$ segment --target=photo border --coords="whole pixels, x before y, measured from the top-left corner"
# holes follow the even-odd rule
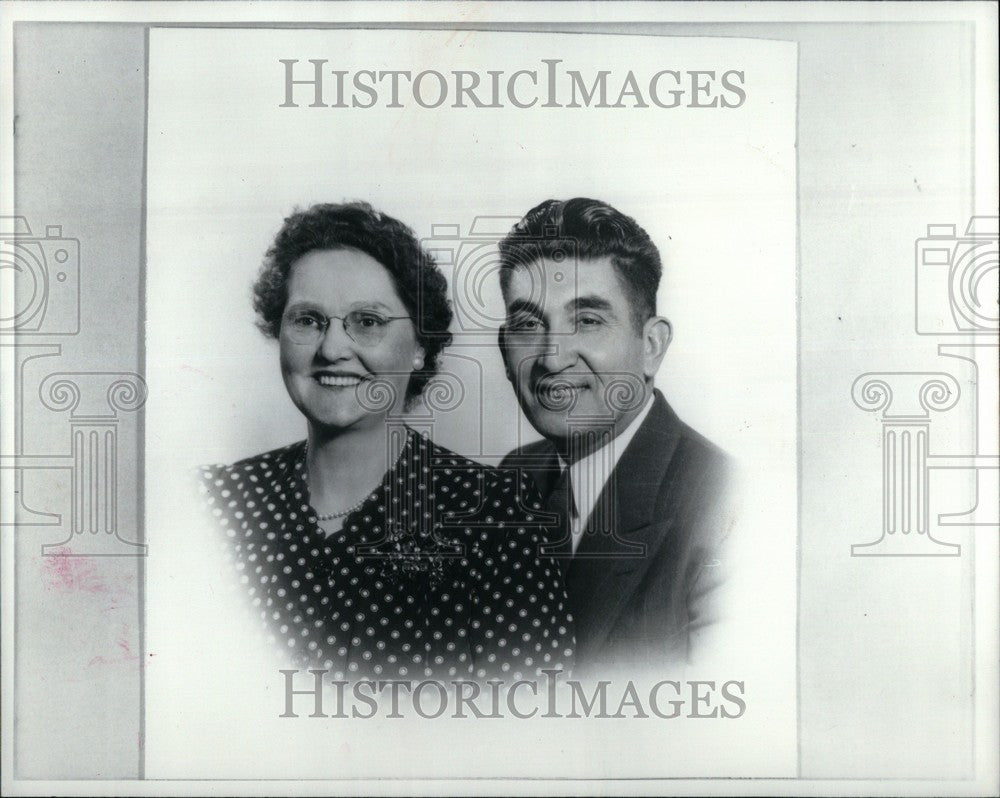
[[[863,777],[847,779],[817,779],[812,777],[802,780],[801,726],[802,722],[801,701],[801,677],[800,642],[801,629],[802,527],[802,472],[803,468],[802,439],[802,362],[801,289],[801,220],[802,216],[801,175],[799,170],[796,181],[796,295],[799,301],[796,311],[796,335],[797,353],[796,362],[797,414],[796,423],[797,453],[796,457],[798,485],[797,496],[797,522],[796,539],[798,543],[797,568],[796,621],[796,712],[798,720],[797,748],[798,776],[792,779],[755,778],[751,781],[770,782],[776,781],[809,782],[820,781],[834,783],[847,783],[870,780]],[[440,22],[400,23],[385,22],[371,23],[335,23],[320,25],[313,23],[276,23],[254,22],[223,23],[203,21],[194,23],[181,22],[89,22],[98,25],[129,25],[143,28],[145,62],[144,66],[145,70],[144,79],[147,92],[143,100],[144,110],[148,115],[148,86],[149,30],[153,28],[168,27],[188,28],[192,27],[261,28],[277,27],[282,28],[310,29],[314,28],[333,29],[355,28],[420,29],[515,31],[538,31],[541,25],[552,25],[559,30],[547,30],[546,32],[583,32],[563,29],[560,22],[484,23],[467,23],[463,24]],[[146,305],[145,298],[145,254],[146,240],[145,233],[146,149],[144,145],[142,168],[142,227],[140,231],[141,252],[140,283],[141,300],[139,310],[140,335],[143,335]],[[685,21],[652,23],[632,22],[627,24],[638,26],[648,24],[661,25],[665,27],[688,26],[706,27],[713,26],[724,28],[744,26],[748,27],[765,25],[779,28],[784,25],[799,24],[775,19],[765,23],[748,21],[726,22],[699,22]],[[972,183],[970,189],[970,207],[977,208],[981,205],[975,180],[977,165],[982,155],[975,139],[978,131],[973,127],[973,139],[971,153]],[[144,564],[140,556],[138,562],[140,577],[139,600],[143,622],[140,626],[140,646],[143,656],[145,656],[144,630],[145,606]],[[144,536],[143,510],[144,502],[141,496],[144,484],[141,473],[135,475],[135,483],[140,495],[138,505],[139,521],[138,532],[140,536],[135,542],[144,543]],[[604,30],[624,23],[603,21],[587,23],[602,30],[589,32],[597,35],[623,33],[618,30]],[[956,779],[926,780],[901,777],[882,780],[894,782],[910,782],[915,784],[946,782],[954,783]],[[140,402],[137,415],[139,435],[140,457],[141,463],[145,430]],[[972,597],[972,625],[971,632],[975,641],[977,619],[975,602],[976,586],[974,582],[970,588]],[[140,725],[144,724],[144,671],[140,666]],[[139,357],[137,371],[140,378],[145,372],[145,347],[144,342],[139,348]],[[756,36],[748,32],[744,37],[774,39],[782,41],[794,41],[798,44],[798,39],[771,35],[763,36]],[[139,749],[140,761],[138,772],[140,780],[144,778],[144,750],[141,744]],[[714,781],[714,779],[662,779],[687,784],[697,784],[703,781]],[[12,568],[6,545],[4,551],[4,575],[7,576]],[[973,48],[972,55],[974,62],[972,74],[977,75],[975,66],[982,57],[982,53]],[[977,751],[976,738],[976,708],[974,704],[973,711],[973,749]],[[632,35],[669,37],[678,34],[637,32]],[[972,93],[973,103],[977,104],[981,91],[981,87],[974,87]],[[829,24],[872,24],[871,20],[851,23],[838,20]],[[978,34],[975,29],[977,19],[969,22],[972,29],[971,34],[975,42]],[[601,781],[625,781],[648,782],[655,781],[648,779],[627,780],[613,778]],[[969,4],[969,11],[975,15],[975,7],[980,5],[980,12],[987,4]],[[9,608],[5,607],[4,614],[4,625],[9,627]],[[971,554],[976,541],[975,537],[969,535],[969,549]],[[39,786],[50,783],[52,780],[30,780]],[[12,39],[16,44],[16,34],[18,22],[13,23]],[[795,128],[799,129],[800,112],[797,107]],[[797,170],[800,165],[801,150],[797,150],[796,157]],[[800,62],[798,88],[800,96],[802,91]],[[490,780],[481,781],[492,781],[509,786],[507,780]],[[5,646],[4,662],[7,663],[9,652]],[[977,663],[972,662],[973,678],[977,669]],[[886,20],[883,24],[907,24]],[[572,27],[585,23],[565,23]],[[925,22],[909,24],[934,24],[934,22]],[[144,120],[144,136],[148,134]],[[808,24],[823,24],[811,20]],[[10,585],[10,580],[5,578],[4,583]],[[11,204],[7,201],[6,208],[12,208]],[[94,786],[104,783],[93,781]],[[64,24],[51,20],[51,24]],[[425,780],[430,783],[442,780]],[[973,772],[970,777],[975,778],[977,773]],[[5,27],[11,24],[5,19]],[[330,781],[329,778],[315,781]],[[568,779],[563,781],[571,782],[576,780]],[[723,781],[733,781],[729,779],[719,779]],[[254,782],[257,784],[274,782]],[[36,22],[30,24],[49,24]],[[701,33],[691,35],[710,35]],[[5,97],[8,96],[5,85]],[[4,136],[8,135],[5,127]],[[453,778],[446,782],[454,782]],[[8,168],[7,173],[13,174]],[[348,779],[345,784],[353,781]],[[8,752],[12,747],[6,747]],[[363,784],[371,784],[367,781]]]

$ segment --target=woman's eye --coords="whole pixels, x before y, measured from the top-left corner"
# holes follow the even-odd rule
[[[381,326],[387,323],[384,318],[376,314],[366,313],[362,314],[357,314],[355,318],[356,323],[365,328],[373,328]]]
[[[306,329],[319,325],[319,321],[315,316],[307,314],[294,316],[291,321],[293,325],[297,327]]]

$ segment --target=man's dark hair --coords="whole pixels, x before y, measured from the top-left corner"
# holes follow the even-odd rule
[[[584,260],[609,257],[621,281],[632,310],[632,318],[638,329],[656,312],[656,295],[662,271],[659,251],[645,231],[630,217],[603,202],[587,198],[575,198],[563,201],[548,199],[529,211],[499,244],[501,289],[506,297],[513,269],[562,254]]]
[[[417,341],[424,350],[424,368],[411,376],[405,396],[408,401],[418,397],[438,369],[438,356],[451,341],[452,310],[447,295],[447,282],[431,255],[422,247],[411,229],[396,219],[375,210],[365,202],[351,202],[340,204],[316,204],[305,210],[297,210],[285,220],[266,256],[253,289],[253,305],[258,317],[257,325],[265,335],[277,339],[288,296],[288,281],[292,264],[311,251],[352,249],[365,253],[385,267],[397,293],[413,320]]]

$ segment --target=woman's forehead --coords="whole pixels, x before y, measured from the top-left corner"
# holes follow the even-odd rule
[[[302,256],[291,265],[287,286],[289,303],[297,301],[311,301],[322,305],[333,304],[339,306],[361,302],[380,302],[389,307],[401,304],[389,271],[380,263],[370,256],[356,250],[338,249],[334,250],[314,250]]]

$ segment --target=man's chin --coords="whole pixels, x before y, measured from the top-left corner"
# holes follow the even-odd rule
[[[573,432],[580,429],[580,422],[571,423],[566,411],[559,411],[541,407],[535,407],[532,412],[527,414],[528,419],[538,433],[551,440],[567,440]]]
[[[548,417],[556,414],[551,414],[547,411],[540,412],[533,418],[529,417],[529,420],[536,431],[545,438],[553,442],[558,443],[562,442],[568,439],[570,433],[569,426],[566,422],[565,417],[561,419]]]
[[[573,436],[586,435],[601,436],[607,434],[613,435],[619,418],[607,408],[588,408],[577,406],[572,409],[572,418],[568,410],[553,410],[545,407],[536,401],[532,406],[523,408],[526,416],[535,430],[545,438],[558,445],[567,443]]]

